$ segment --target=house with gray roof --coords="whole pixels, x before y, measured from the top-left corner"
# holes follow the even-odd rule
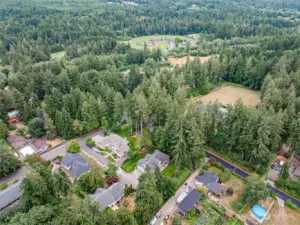
[[[166,167],[167,167],[170,161],[170,157],[166,154],[158,150],[156,150],[151,154],[147,154],[145,158],[139,160],[137,168],[142,172],[144,172],[147,166],[154,170],[156,167],[156,166],[160,168],[160,170],[162,170]]]
[[[203,175],[198,176],[194,179],[196,179],[196,185],[200,185],[206,188],[206,189],[214,194],[218,195],[219,194],[222,192],[222,186],[219,182],[218,184],[219,177],[213,173],[205,171]]]
[[[182,214],[184,216],[194,207],[198,204],[195,204],[199,201],[202,195],[202,193],[194,189],[180,202],[178,210],[180,214]]]
[[[100,208],[102,210],[106,209],[106,208],[114,206],[124,195],[124,189],[120,182],[119,184],[119,182],[112,184],[108,189],[98,188],[92,196],[91,194],[92,199],[93,199],[98,202],[99,202]]]
[[[0,192],[0,210],[5,208],[7,207],[19,199],[21,195],[21,191],[20,187],[21,183],[21,180],[13,184],[5,189],[1,191]]]
[[[70,172],[71,175],[76,179],[81,175],[90,171],[91,167],[91,166],[79,153],[73,154],[69,153],[63,158],[62,163],[63,167]]]
[[[130,147],[130,143],[124,138],[123,138],[116,134],[111,134],[107,136],[103,138],[104,137],[99,136],[99,135],[93,138],[97,146],[103,149],[106,147],[110,148],[113,152],[117,154],[120,158],[124,156],[126,156],[129,151]]]

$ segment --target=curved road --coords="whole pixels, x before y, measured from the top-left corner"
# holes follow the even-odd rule
[[[225,160],[213,153],[207,150],[205,150],[207,159],[208,158],[212,158],[216,159],[216,161],[221,163],[222,165],[238,175],[244,178],[246,178],[250,175],[248,173],[241,169],[237,166]],[[274,187],[270,186],[269,187],[269,188],[273,193],[277,195],[277,197],[284,200],[284,201],[289,200],[293,203],[299,207],[300,207],[300,200],[297,199],[278,189]]]

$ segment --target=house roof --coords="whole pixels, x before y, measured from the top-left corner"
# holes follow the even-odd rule
[[[45,140],[37,139],[39,140],[37,140],[33,143],[33,147],[34,146],[36,150],[40,150],[42,147],[47,146],[47,144]]]
[[[26,141],[24,137],[15,135],[9,135],[7,139],[8,141],[14,148],[18,148],[26,144]]]
[[[151,154],[147,154],[145,158],[140,160],[139,159],[138,166],[144,167],[145,169],[147,165],[148,166],[153,169],[160,163],[167,162],[169,162],[170,158],[168,155],[158,150],[156,150]]]
[[[182,215],[186,215],[199,200],[201,197],[202,195],[203,194],[194,189],[183,199],[179,205],[179,211]]]
[[[300,165],[298,165],[294,171],[294,173],[293,174],[298,177],[300,177]]]
[[[110,148],[116,153],[120,155],[124,155],[123,154],[128,152],[129,150],[129,143],[126,139],[121,137],[118,135],[114,134],[110,134],[101,140],[97,141],[95,139],[96,144],[103,148],[106,146]]]
[[[221,193],[222,191],[222,185],[216,182],[211,182],[207,187],[209,190],[210,191],[217,195]]]
[[[124,194],[124,189],[122,185],[118,182],[113,184],[108,188],[107,189],[99,188],[98,188],[94,194],[90,196],[94,199],[94,200],[99,202],[100,206],[100,209],[103,210],[108,207],[115,202],[121,198]]]
[[[23,157],[25,157],[29,155],[31,155],[35,153],[35,151],[31,145],[27,145],[29,146],[26,146],[20,149],[19,151]]]
[[[67,168],[73,176],[73,177],[77,178],[84,173],[88,172],[91,168],[91,166],[79,153],[73,154],[69,153],[63,158],[62,162],[63,166]]]
[[[205,171],[203,175],[199,176],[196,177],[196,181],[203,184],[203,186],[208,187],[209,184],[213,182],[216,182],[219,178],[218,176],[213,173]]]
[[[19,181],[14,184],[13,184],[2,191],[0,191],[0,200],[1,198],[0,205],[0,209],[2,209],[6,207],[10,204],[19,199],[21,195],[21,188],[20,190],[21,181]]]

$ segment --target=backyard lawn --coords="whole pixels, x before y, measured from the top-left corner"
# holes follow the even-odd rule
[[[166,176],[167,177],[172,178],[177,184],[179,186],[183,183],[190,174],[192,172],[189,169],[185,168],[186,169],[181,169],[178,171],[176,171],[174,163],[170,163],[172,164],[169,164],[167,168],[166,168],[162,171],[162,175]]]
[[[209,172],[211,172],[217,175],[218,176],[221,174],[222,170],[214,166],[210,166],[207,170]]]
[[[61,52],[51,53],[50,55],[52,60],[53,59],[59,59],[63,57],[66,53],[66,51],[59,51]]]
[[[154,152],[155,148],[153,147],[150,149],[145,153],[140,155],[137,154],[134,156],[135,157],[124,162],[121,166],[122,169],[127,172],[132,172],[135,168],[136,167],[139,160],[145,158],[146,155],[148,154],[152,154]]]

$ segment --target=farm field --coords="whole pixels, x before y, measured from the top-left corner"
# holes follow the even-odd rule
[[[197,58],[197,57],[189,56],[190,57],[186,56],[180,58],[170,57],[172,56],[168,57],[168,63],[169,61],[171,65],[177,64],[175,65],[178,65],[180,67],[184,66],[187,62],[189,57],[190,62],[191,61],[192,61]],[[198,57],[200,60],[201,64],[202,63],[208,62],[211,58],[212,60],[213,56],[205,56],[203,57]]]
[[[130,43],[131,47],[135,49],[143,49],[144,47],[144,42],[150,50],[157,47],[161,49],[162,50],[167,50],[169,44],[173,46],[171,47],[175,47],[175,38],[179,38],[182,40],[193,40],[189,38],[184,36],[168,35],[154,35],[152,36],[144,36],[135,38],[129,41],[124,42],[126,43]]]
[[[247,106],[255,106],[259,104],[260,102],[260,93],[259,91],[255,91],[242,87],[235,86],[231,85],[223,85],[213,90],[207,94],[203,96],[199,96],[191,98],[189,101],[197,101],[201,100],[203,102],[202,103],[206,104],[210,102],[212,103],[216,101],[220,102],[220,103],[225,105],[229,104],[233,104],[240,98],[242,99],[243,103]]]
[[[66,53],[66,51],[61,51],[59,52],[58,52],[50,54],[52,60],[55,59],[59,59],[63,57]]]

